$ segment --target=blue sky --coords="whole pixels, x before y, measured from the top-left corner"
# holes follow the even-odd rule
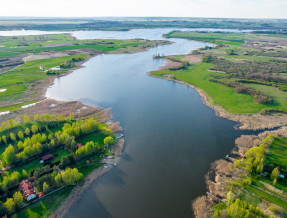
[[[72,17],[90,17],[113,16],[157,16],[180,17],[216,17],[239,18],[287,18],[287,0],[0,0],[0,16],[21,16]]]

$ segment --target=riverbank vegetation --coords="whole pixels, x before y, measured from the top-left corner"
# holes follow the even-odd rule
[[[184,64],[189,58],[191,66],[187,66],[183,69],[179,71],[170,70],[155,72],[151,74],[162,77],[173,74],[171,78],[191,84],[203,90],[213,100],[210,103],[219,105],[224,108],[227,112],[235,114],[255,113],[269,111],[287,112],[287,104],[285,96],[287,89],[287,61],[284,59],[286,51],[287,40],[284,36],[276,37],[272,34],[233,33],[203,32],[186,32],[174,31],[165,35],[165,37],[172,38],[183,38],[203,41],[217,44],[213,47],[207,46],[181,58],[180,61]],[[201,61],[194,62],[192,59],[200,58]]]
[[[225,180],[223,185],[225,188],[224,198],[222,198],[222,202],[214,204],[209,208],[214,217],[230,216],[233,217],[257,217],[285,217],[287,213],[287,198],[286,177],[286,158],[280,159],[276,149],[281,146],[287,146],[286,142],[286,138],[276,137],[269,135],[262,141],[260,145],[249,149],[245,154],[243,158],[239,158],[238,160],[230,159],[228,160],[234,162],[232,167],[229,169],[232,176]],[[273,159],[269,159],[271,155]]]
[[[15,217],[44,216],[48,217],[69,193],[72,189],[71,187],[75,185],[79,182],[93,170],[102,165],[101,160],[105,156],[110,155],[109,151],[110,145],[114,144],[115,140],[115,136],[105,123],[100,123],[90,116],[76,120],[73,113],[68,116],[61,114],[57,116],[52,114],[35,114],[32,118],[26,115],[20,120],[10,120],[3,122],[0,127],[0,156],[1,162],[0,191],[1,195],[0,202],[0,210],[1,216],[6,214]],[[54,202],[58,202],[56,206]]]

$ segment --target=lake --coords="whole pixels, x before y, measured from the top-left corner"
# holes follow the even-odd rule
[[[79,69],[68,75],[56,79],[54,85],[47,90],[47,97],[62,100],[78,100],[90,105],[100,106],[104,108],[111,107],[114,120],[121,123],[125,140],[125,146],[119,164],[93,183],[78,202],[68,211],[67,217],[109,217],[124,218],[147,217],[151,218],[168,217],[193,217],[191,203],[195,198],[206,193],[205,175],[209,169],[212,162],[225,156],[234,146],[235,139],[245,132],[233,129],[236,123],[216,116],[214,111],[203,104],[201,98],[195,90],[185,85],[162,79],[148,76],[147,72],[156,69],[166,62],[160,59],[153,59],[153,55],[158,54],[170,55],[175,54],[185,54],[194,49],[204,47],[207,43],[182,39],[167,39],[176,43],[155,47],[147,51],[131,54],[105,54],[94,57],[85,63],[83,68]],[[139,29],[125,32],[107,31],[80,31],[72,33],[80,39],[112,38],[119,39],[141,38],[148,39],[163,39],[161,35],[174,29]]]

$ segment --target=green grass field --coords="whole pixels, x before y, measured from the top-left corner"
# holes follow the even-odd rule
[[[221,33],[207,32],[202,33],[196,32],[182,32],[178,31],[180,32],[172,32],[168,34],[167,33],[167,37],[172,38],[183,38],[201,41],[210,42],[219,44],[234,45],[242,45],[246,39],[254,39],[254,37],[248,35],[243,33]]]
[[[269,150],[266,157],[266,161],[269,162],[281,164],[287,166],[287,138],[275,138],[272,144],[270,145]]]
[[[76,139],[78,143],[80,143],[84,145],[85,144],[88,142],[92,141],[97,142],[100,144],[98,145],[103,145],[104,143],[104,139],[108,136],[100,133],[90,133],[90,134],[82,136]]]
[[[257,195],[260,196],[260,197],[265,199],[270,202],[280,206],[284,208],[286,211],[287,207],[287,202],[285,202],[277,198],[266,193],[262,191],[252,187],[248,185],[246,185],[245,188],[246,189],[251,192],[252,192]]]
[[[222,84],[209,81],[208,78],[212,75],[220,75],[221,73],[210,72],[207,70],[213,66],[211,64],[203,63],[198,63],[200,64],[195,64],[186,70],[178,71],[164,71],[154,72],[153,75],[158,76],[165,77],[162,75],[169,74],[174,74],[176,79],[182,81],[186,82],[200,88],[212,98],[214,102],[212,103],[222,106],[226,110],[231,113],[235,114],[254,113],[258,113],[264,108],[280,108],[280,106],[270,105],[264,105],[255,103],[252,96],[245,94],[240,94],[235,92],[233,88],[226,86]]]

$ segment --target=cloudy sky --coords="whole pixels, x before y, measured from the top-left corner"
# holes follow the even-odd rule
[[[0,16],[31,16],[62,17],[90,17],[113,16],[157,16],[180,17],[217,17],[240,18],[287,18],[287,0],[0,0]]]

